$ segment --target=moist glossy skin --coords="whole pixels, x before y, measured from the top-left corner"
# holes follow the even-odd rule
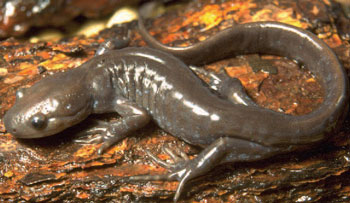
[[[325,90],[325,96],[324,101],[319,108],[309,114],[301,116],[290,116],[265,110],[258,107],[253,110],[255,113],[249,112],[251,108],[241,107],[247,111],[240,113],[240,119],[235,120],[240,127],[241,134],[244,134],[247,139],[270,145],[283,144],[297,144],[308,143],[318,141],[324,138],[324,132],[329,130],[337,121],[342,114],[348,97],[348,81],[345,72],[333,51],[321,40],[316,36],[309,32],[296,27],[280,23],[272,22],[265,22],[249,23],[235,26],[222,31],[216,35],[204,41],[188,47],[168,47],[160,43],[147,33],[141,21],[139,21],[140,31],[143,37],[151,47],[170,53],[179,58],[187,64],[197,65],[201,65],[216,61],[233,55],[254,53],[284,56],[294,60],[304,65],[320,80]],[[256,114],[255,109],[261,113]]]
[[[173,172],[162,176],[142,176],[130,177],[130,180],[147,180],[156,179],[180,181],[174,200],[178,199],[185,182],[205,173],[220,163],[242,161],[251,161],[268,157],[291,150],[302,144],[314,143],[324,139],[327,132],[332,130],[346,109],[348,82],[343,69],[336,56],[328,46],[311,33],[285,24],[270,22],[262,22],[239,25],[223,31],[205,41],[189,47],[181,48],[166,47],[153,39],[140,23],[141,32],[146,41],[158,50],[147,48],[128,48],[111,51],[95,57],[78,68],[43,79],[24,92],[13,107],[6,113],[4,120],[7,131],[19,138],[32,138],[49,136],[77,123],[84,119],[91,113],[99,113],[116,112],[122,116],[121,121],[103,125],[100,141],[104,143],[99,153],[131,132],[142,127],[152,120],[167,132],[188,142],[206,148],[194,159],[181,162],[170,166],[154,158],[161,165],[168,168]],[[233,79],[226,79],[220,91],[221,97],[208,88],[185,64],[199,65],[240,54],[250,53],[271,54],[289,57],[302,63],[319,78],[325,89],[324,101],[319,108],[309,114],[301,116],[290,116],[253,105],[243,92],[239,82]],[[244,95],[237,99],[236,95]]]

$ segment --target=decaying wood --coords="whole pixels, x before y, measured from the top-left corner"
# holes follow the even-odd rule
[[[148,149],[163,159],[171,159],[161,151],[163,145],[182,149],[192,157],[196,156],[199,150],[167,134],[153,124],[140,130],[111,148],[102,155],[97,155],[96,150],[100,145],[81,145],[74,142],[78,131],[85,126],[86,122],[70,130],[52,137],[36,140],[16,140],[10,134],[6,133],[1,119],[0,126],[0,201],[63,201],[84,202],[88,201],[143,202],[170,202],[178,183],[157,181],[130,183],[123,181],[123,177],[140,174],[153,174],[166,173],[166,170],[153,163],[142,149]],[[302,151],[278,156],[257,162],[228,164],[217,167],[207,175],[192,181],[186,186],[180,202],[190,202],[277,201],[350,201],[350,121],[348,116],[338,133],[333,134],[331,138],[319,146]],[[205,0],[197,0],[174,11],[169,12],[154,20],[147,21],[150,33],[164,43],[174,46],[185,46],[203,40],[221,30],[237,23],[266,20],[280,21],[314,31],[337,52],[347,71],[350,67],[349,45],[338,37],[329,9],[333,6],[327,1],[295,1],[283,0],[275,1],[231,0],[220,4]],[[57,43],[50,42],[31,44],[11,39],[0,42],[0,118],[11,107],[15,100],[15,92],[18,88],[31,86],[35,82],[58,71],[62,71],[79,66],[93,56],[98,44],[111,37],[124,36],[131,30],[131,46],[141,46],[145,45],[137,31],[135,21],[103,31],[97,36],[89,38],[79,37],[64,39]],[[312,111],[322,100],[322,89],[316,79],[305,70],[299,69],[294,63],[281,57],[267,56],[261,57],[277,68],[277,75],[271,72],[252,69],[249,56],[242,56],[210,64],[206,68],[211,71],[218,71],[223,68],[233,77],[238,77],[258,104],[271,109],[297,115]]]

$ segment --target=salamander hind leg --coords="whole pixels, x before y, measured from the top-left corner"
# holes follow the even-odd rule
[[[246,91],[242,84],[238,78],[232,78],[228,76],[225,80],[223,80],[221,85],[218,90],[221,95],[222,95],[228,100],[235,104],[241,104],[247,106],[257,106],[257,104],[250,98],[246,92]]]
[[[179,160],[173,164],[170,164],[161,160],[157,157],[148,151],[146,151],[148,154],[157,164],[170,170],[169,174],[155,175],[146,175],[132,176],[128,178],[128,181],[141,181],[160,180],[171,181],[178,180],[179,182],[174,198],[174,203],[178,200],[184,187],[185,183],[192,179],[205,174],[219,164],[227,162],[233,162],[252,161],[266,158],[275,154],[279,149],[271,147],[267,147],[253,142],[236,138],[226,137],[222,137],[217,140],[206,148],[195,158],[191,160],[180,154],[181,159],[175,158]],[[171,157],[175,156],[173,152],[169,151],[167,152]]]
[[[201,74],[209,78],[210,82],[209,83],[210,88],[218,92],[221,96],[235,104],[242,104],[248,106],[257,106],[257,105],[248,95],[245,90],[245,89],[242,84],[238,78],[233,78],[228,75],[227,74],[225,70],[221,70],[219,71],[221,72],[217,73],[211,71],[207,71],[202,68],[198,68],[193,66],[190,66],[191,70],[195,72],[197,74]]]

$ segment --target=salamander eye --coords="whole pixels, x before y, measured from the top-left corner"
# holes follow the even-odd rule
[[[47,121],[45,116],[44,115],[39,113],[39,114],[34,115],[31,119],[31,123],[33,127],[37,129],[41,129],[45,127],[47,123],[46,121]]]

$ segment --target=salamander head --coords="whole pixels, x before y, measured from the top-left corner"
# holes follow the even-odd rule
[[[64,74],[57,74],[53,77],[44,78],[40,81],[31,87],[24,90],[22,89],[17,92],[16,97],[16,102],[12,108],[5,113],[4,120],[6,130],[17,138],[37,138],[49,136],[57,133],[85,119],[91,112],[91,106],[89,102],[89,96],[86,90],[80,91],[82,87],[79,86],[79,81],[63,79]]]

